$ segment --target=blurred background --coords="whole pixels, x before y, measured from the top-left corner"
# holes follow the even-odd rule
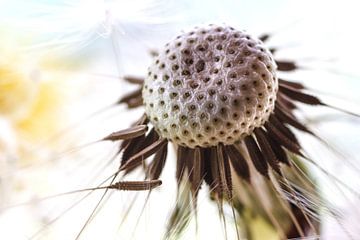
[[[0,207],[0,233],[2,239],[75,239],[85,224],[104,191],[84,192],[62,195],[61,193],[98,186],[118,169],[118,159],[111,161],[117,150],[117,144],[97,141],[111,132],[124,129],[142,115],[143,109],[130,110],[115,104],[118,98],[135,88],[122,79],[123,75],[145,76],[146,70],[152,59],[150,52],[159,48],[180,32],[201,24],[214,23],[225,23],[246,31],[255,36],[264,33],[270,33],[269,46],[278,48],[277,57],[281,59],[295,59],[300,67],[295,73],[284,75],[288,78],[303,82],[330,104],[360,113],[360,73],[359,66],[360,42],[358,2],[354,0],[332,1],[290,1],[280,0],[266,1],[196,0],[138,0],[128,1],[78,0],[69,1],[53,0],[24,1],[18,0],[0,0]],[[174,207],[176,189],[174,156],[172,151],[162,176],[163,185],[152,193],[148,201],[148,192],[112,192],[81,234],[80,239],[161,239],[170,210]],[[359,119],[330,110],[303,108],[312,117],[307,120],[321,136],[337,149],[340,154],[335,154],[308,136],[300,137],[306,149],[326,171],[336,176],[353,189],[360,192],[359,157],[358,150],[360,139]],[[353,208],[359,205],[358,196],[342,186],[335,186],[323,172],[315,168],[313,171],[324,199],[339,210],[339,218],[323,215],[322,239],[350,239],[344,232],[351,232],[355,239],[360,236],[360,231],[356,224],[360,219],[360,213]],[[208,200],[207,190],[199,192],[199,231],[196,236],[193,223],[185,233],[182,239],[223,239],[224,235],[217,207]],[[141,172],[137,172],[128,178],[136,181],[142,179]],[[229,227],[229,239],[234,239],[235,231]]]

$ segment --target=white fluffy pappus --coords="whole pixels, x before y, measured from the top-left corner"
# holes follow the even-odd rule
[[[100,38],[110,38],[128,34],[132,35],[131,31],[136,31],[137,34],[142,33],[160,31],[163,25],[178,22],[180,15],[176,12],[180,9],[173,7],[173,1],[157,0],[112,1],[98,0],[77,0],[75,1],[60,1],[53,3],[40,3],[32,1],[23,4],[23,8],[28,10],[23,14],[10,16],[6,17],[7,22],[22,30],[26,33],[31,32],[33,35],[41,37],[38,43],[30,46],[37,49],[45,47],[57,50],[78,50],[88,46]],[[9,9],[13,8],[17,10],[17,7],[10,4]]]

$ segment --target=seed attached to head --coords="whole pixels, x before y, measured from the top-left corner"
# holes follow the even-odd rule
[[[143,98],[147,115],[156,129],[168,129],[165,137],[163,132],[157,132],[161,136],[191,148],[198,146],[206,147],[214,146],[220,143],[231,144],[251,134],[254,128],[259,127],[268,120],[269,116],[273,112],[278,86],[278,82],[276,74],[276,65],[271,54],[261,42],[245,33],[226,26],[211,25],[203,28],[197,28],[189,33],[185,33],[173,41],[165,48],[160,51],[157,60],[150,66],[149,71],[153,74],[146,78],[143,90]],[[161,97],[165,104],[161,107],[150,107],[150,103],[158,102]],[[161,89],[161,91],[152,91],[148,89]],[[240,123],[246,122],[246,127]],[[189,126],[193,131],[187,131]],[[255,99],[250,102],[246,99]],[[173,127],[174,123],[177,127]]]

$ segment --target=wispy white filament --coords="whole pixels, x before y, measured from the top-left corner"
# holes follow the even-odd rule
[[[151,30],[164,24],[168,24],[178,20],[178,15],[174,14],[175,8],[171,7],[172,1],[156,0],[109,1],[103,0],[78,0],[76,1],[65,1],[53,4],[26,3],[24,6],[29,11],[26,11],[26,18],[21,17],[16,19],[16,27],[23,29],[25,33],[32,33],[38,36],[42,36],[41,44],[36,45],[36,47],[71,47],[82,48],[90,44],[99,38],[110,38],[114,33],[127,34],[127,28],[141,30]]]

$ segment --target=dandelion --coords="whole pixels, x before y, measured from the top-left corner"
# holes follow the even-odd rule
[[[298,69],[297,62],[278,60],[274,54],[278,49],[265,47],[265,43],[270,36],[265,34],[258,38],[225,25],[210,25],[181,34],[157,52],[153,52],[155,58],[144,78],[124,77],[127,81],[139,87],[134,91],[124,96],[117,102],[131,108],[145,108],[143,116],[130,128],[112,133],[101,140],[108,141],[122,141],[116,155],[121,157],[119,169],[110,177],[114,180],[109,185],[83,189],[72,193],[105,189],[105,193],[78,234],[77,240],[98,211],[105,195],[110,189],[141,191],[159,187],[162,182],[166,185],[169,179],[159,180],[166,162],[171,161],[168,146],[173,147],[177,153],[176,160],[177,199],[175,207],[170,217],[164,239],[179,239],[192,216],[198,217],[200,188],[208,187],[211,199],[217,204],[220,217],[223,221],[226,238],[227,207],[231,207],[234,225],[238,239],[276,239],[318,237],[321,233],[321,211],[340,221],[342,216],[321,197],[317,185],[305,163],[309,162],[315,164],[305,151],[301,140],[296,133],[296,129],[322,141],[309,127],[304,119],[297,116],[301,105],[328,106],[318,98],[307,93],[308,89],[301,83],[281,78],[279,73],[292,72]],[[99,37],[112,38],[113,43],[120,45],[116,35],[130,32],[137,23],[150,23],[154,25],[164,22],[164,18],[143,18],[143,12],[136,16],[132,10],[148,5],[136,0],[132,7],[113,1],[79,1],[75,4],[39,10],[46,12],[37,24],[29,23],[44,32],[53,33],[58,37],[45,41],[45,46],[65,47],[72,46],[83,48]],[[145,170],[145,181],[114,181],[117,175],[126,176],[137,170]],[[62,215],[46,222],[46,226],[34,234],[31,239],[36,238],[41,231]],[[354,237],[339,223],[340,227],[349,238]],[[331,179],[338,184],[342,182],[330,175]],[[114,49],[117,54],[120,48]]]
[[[120,99],[119,103],[125,103],[130,109],[144,105],[145,113],[132,127],[122,131],[113,140],[127,138],[120,146],[122,153],[120,169],[125,175],[144,165],[147,179],[159,179],[167,158],[167,144],[173,145],[177,153],[176,178],[180,189],[181,182],[189,181],[193,203],[193,209],[196,213],[198,193],[203,183],[207,184],[214,199],[219,204],[220,215],[223,215],[222,206],[224,200],[236,209],[243,221],[241,236],[254,240],[254,232],[242,208],[251,206],[252,212],[263,216],[281,239],[314,236],[320,234],[317,213],[320,202],[314,186],[299,159],[312,162],[306,155],[298,138],[292,131],[296,129],[318,138],[296,115],[297,103],[315,106],[328,106],[319,99],[305,92],[306,88],[303,84],[277,77],[278,71],[293,71],[297,69],[296,62],[275,60],[272,53],[277,49],[268,49],[263,43],[270,36],[266,35],[255,38],[246,33],[228,26],[210,25],[183,33],[167,44],[159,51],[144,80],[130,77],[126,78],[129,82],[141,85],[138,89]],[[169,223],[169,231],[180,227],[173,223]],[[145,160],[154,154],[154,159],[147,165]],[[313,199],[303,198],[310,190]],[[244,195],[251,199],[243,200]],[[250,205],[247,201],[255,202]]]

